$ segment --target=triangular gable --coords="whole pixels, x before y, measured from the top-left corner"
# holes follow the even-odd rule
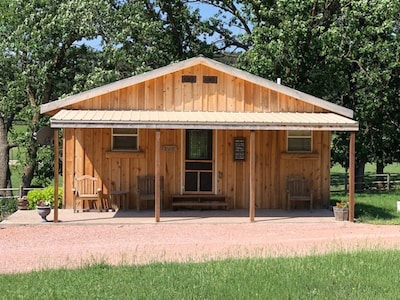
[[[286,86],[278,84],[270,80],[251,74],[247,72],[205,57],[195,57],[180,62],[171,64],[148,72],[137,75],[111,83],[58,100],[41,105],[41,113],[51,113],[68,106],[102,95],[115,91],[156,78],[192,67],[198,65],[203,65],[224,73],[226,73],[257,85],[297,99],[309,104],[314,105],[346,117],[353,118],[353,111],[344,107],[335,104],[308,94]]]

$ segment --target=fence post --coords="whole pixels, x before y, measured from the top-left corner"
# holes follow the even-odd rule
[[[19,191],[19,198],[22,198],[23,197],[24,187],[21,185],[20,184]]]
[[[389,192],[390,188],[390,173],[388,173],[387,175],[386,173],[387,181],[387,189]]]
[[[349,193],[348,192],[348,174],[346,171],[345,175],[345,179],[344,186],[345,194]]]

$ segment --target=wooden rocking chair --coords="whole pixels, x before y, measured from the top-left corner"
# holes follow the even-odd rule
[[[84,175],[79,177],[75,178],[75,185],[73,189],[73,207],[74,213],[80,210],[83,212],[85,210],[89,210],[93,208],[100,212],[102,208],[102,189],[98,187],[97,178],[88,175]]]

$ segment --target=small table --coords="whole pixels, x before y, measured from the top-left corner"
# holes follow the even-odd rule
[[[127,191],[114,191],[110,192],[111,207],[113,210],[113,211],[121,209],[127,209],[129,208],[128,201],[128,196],[129,192]],[[117,206],[117,202],[118,200],[118,204]]]

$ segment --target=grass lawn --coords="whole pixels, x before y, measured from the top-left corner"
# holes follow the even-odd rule
[[[0,275],[0,299],[34,299],[38,298],[59,299],[398,299],[398,267],[400,263],[399,251],[394,250],[376,251],[341,252],[324,255],[317,255],[304,257],[225,260],[202,263],[157,263],[139,266],[121,266],[113,267],[102,263],[74,270],[50,270],[25,274]]]
[[[397,210],[397,201],[400,201],[400,190],[396,190],[392,191],[355,193],[355,217],[357,222],[376,224],[383,224],[400,225],[400,214]],[[347,196],[343,194],[333,193],[331,195],[331,205],[334,206],[336,202],[340,201],[342,199],[347,199]]]

